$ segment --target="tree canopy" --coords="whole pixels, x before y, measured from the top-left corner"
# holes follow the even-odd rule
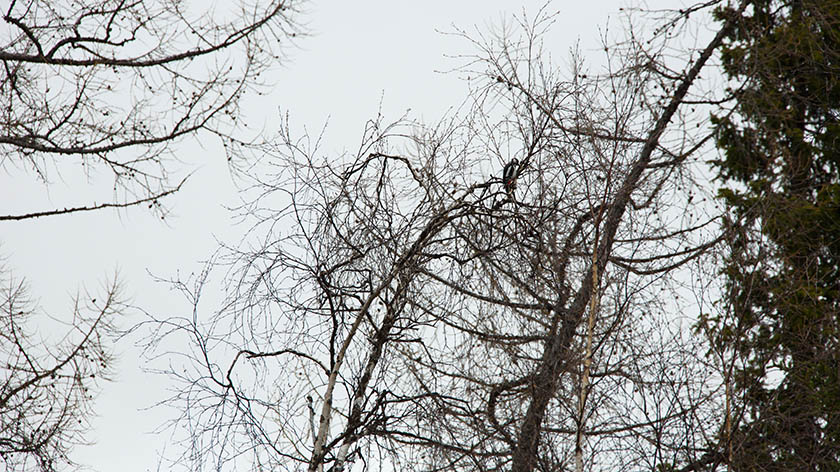
[[[176,151],[185,138],[208,134],[230,144],[242,139],[237,119],[245,92],[262,90],[261,75],[277,63],[291,39],[300,32],[296,0],[225,2],[224,8],[208,9],[203,3],[174,0],[95,0],[13,0],[5,3],[0,32],[0,171],[4,178],[28,176],[41,182],[46,193],[53,182],[67,179],[76,185],[111,184],[112,192],[104,201],[60,202],[54,207],[23,211],[26,201],[17,194],[0,201],[0,235],[13,230],[18,221],[145,205],[162,217],[168,212],[163,199],[181,189],[185,177],[178,176]],[[74,465],[69,451],[86,441],[97,386],[113,372],[113,343],[122,329],[118,318],[130,309],[115,279],[97,293],[80,292],[63,312],[45,313],[26,283],[4,259],[0,271],[0,467],[8,471],[63,470]],[[63,174],[72,166],[81,169],[82,183]],[[59,268],[69,279],[77,275],[72,268]],[[65,331],[55,338],[48,335],[53,327]]]
[[[728,256],[722,271],[726,278],[725,315],[717,319],[712,341],[731,353],[734,404],[731,437],[728,444],[729,465],[738,470],[836,470],[840,460],[840,220],[840,109],[840,76],[840,4],[826,1],[753,1],[751,11],[738,16],[738,22],[721,49],[724,71],[732,83],[731,94],[735,105],[731,113],[714,117],[723,158],[716,163],[722,185],[720,193],[728,208]]]
[[[840,459],[840,28],[840,3],[811,0],[714,0],[667,11],[628,10],[618,36],[604,33],[597,53],[572,48],[559,62],[546,42],[556,17],[548,7],[512,18],[499,29],[454,32],[473,52],[457,56],[469,93],[462,104],[434,123],[380,114],[365,123],[359,145],[351,151],[326,150],[320,135],[298,130],[287,115],[258,140],[241,139],[238,126],[244,92],[255,89],[282,51],[269,44],[298,35],[296,2],[245,3],[231,22],[178,1],[11,2],[5,20],[0,141],[8,162],[46,180],[54,159],[68,157],[86,168],[109,170],[117,193],[109,203],[0,216],[1,222],[147,203],[161,212],[160,200],[181,187],[167,172],[181,138],[208,133],[222,141],[243,182],[241,206],[233,209],[246,231],[241,241],[224,241],[199,273],[160,280],[185,298],[177,314],[152,312],[129,332],[142,338],[148,365],[176,384],[163,404],[174,409],[170,466],[183,469],[323,471],[379,470],[555,472],[565,470],[721,471],[726,470],[837,470]],[[70,333],[61,343],[39,346],[25,327],[37,309],[22,284],[2,269],[0,353],[6,360],[0,398],[0,458],[11,470],[57,470],[70,464],[69,449],[83,440],[93,385],[111,372],[114,317],[127,308],[114,282],[104,296],[78,296]],[[203,302],[215,279],[222,289],[216,305]],[[258,157],[236,168],[240,153]]]

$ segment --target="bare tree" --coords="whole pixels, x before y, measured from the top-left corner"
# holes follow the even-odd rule
[[[84,442],[93,396],[98,385],[109,373],[112,361],[111,347],[115,336],[114,319],[125,307],[116,285],[108,286],[103,297],[95,297],[87,293],[76,297],[72,317],[57,343],[53,343],[43,330],[33,331],[33,318],[43,316],[28,296],[25,282],[13,279],[4,269],[0,299],[3,308],[0,314],[0,354],[3,360],[0,381],[0,460],[7,471],[37,470],[48,471],[59,470],[72,463],[68,453],[73,446]]]
[[[541,60],[537,21],[518,43],[506,36],[499,43],[487,42],[478,71],[488,71],[493,107],[505,102],[507,123],[488,123],[486,134],[516,150],[520,168],[515,201],[459,229],[464,241],[457,271],[428,273],[440,286],[427,291],[437,296],[448,291],[449,309],[437,308],[438,322],[451,330],[444,345],[434,341],[406,355],[415,361],[418,390],[426,393],[430,436],[403,438],[407,444],[430,446],[439,453],[427,463],[432,470],[562,470],[689,467],[703,461],[709,438],[717,435],[721,417],[713,413],[722,397],[717,379],[701,375],[703,345],[673,319],[674,302],[662,300],[650,289],[668,284],[676,271],[715,245],[716,217],[692,216],[692,163],[711,135],[685,126],[691,116],[684,106],[702,68],[720,44],[728,25],[676,69],[663,50],[658,52],[635,41],[606,49],[611,64],[604,75],[588,73],[574,62],[571,80],[559,80]],[[508,127],[518,133],[515,147],[497,131]],[[427,389],[434,378],[442,390]],[[686,20],[683,12],[673,24]]]
[[[225,249],[213,265],[228,265],[228,298],[216,314],[199,316],[200,292],[207,282],[205,274],[190,284],[174,280],[174,285],[188,296],[197,311],[192,317],[159,320],[149,339],[151,348],[166,334],[187,336],[196,350],[186,357],[187,374],[181,375],[180,365],[169,372],[187,384],[166,403],[182,406],[184,412],[175,422],[187,428],[188,457],[213,460],[216,468],[249,454],[256,463],[291,470],[305,466],[309,470],[344,469],[349,462],[364,460],[371,447],[392,461],[405,459],[387,433],[391,422],[404,416],[408,422],[417,399],[401,393],[400,373],[395,371],[392,345],[417,344],[430,319],[418,302],[429,280],[421,270],[448,256],[444,250],[453,239],[452,223],[491,205],[499,179],[473,179],[461,173],[467,161],[478,162],[479,155],[462,155],[462,165],[452,161],[450,140],[457,134],[468,140],[471,130],[454,120],[421,133],[421,126],[401,120],[386,126],[381,120],[370,121],[358,152],[339,158],[321,155],[316,142],[294,139],[287,132],[273,147],[264,149],[268,161],[278,169],[278,180],[255,181],[256,199],[241,209],[256,225],[251,234],[266,233],[253,243]]]
[[[0,220],[15,220],[148,203],[162,211],[159,200],[180,188],[182,181],[171,181],[168,171],[175,162],[174,145],[184,137],[207,131],[227,144],[236,141],[240,110],[238,104],[247,90],[259,90],[261,74],[282,54],[278,42],[284,43],[301,32],[295,20],[299,2],[287,0],[237,3],[209,11],[201,2],[100,0],[95,2],[24,0],[12,0],[4,12],[0,51],[3,67],[0,73],[0,147],[3,151],[2,163],[7,172],[14,168],[31,173],[49,184],[57,162],[77,162],[89,176],[106,169],[114,177],[114,200],[75,207],[49,208],[29,213],[14,213],[5,208]]]
[[[166,209],[160,200],[180,189],[185,180],[170,175],[177,166],[176,147],[184,138],[205,133],[219,138],[229,148],[243,140],[239,105],[248,92],[261,93],[261,75],[283,55],[283,47],[302,31],[297,22],[300,2],[294,0],[226,2],[211,9],[200,2],[119,0],[78,1],[12,0],[4,7],[0,40],[0,166],[4,174],[30,173],[47,186],[75,163],[89,178],[100,182],[102,173],[113,178],[113,195],[106,202],[73,203],[31,212],[16,211],[13,200],[4,200],[0,220],[7,225],[19,220],[146,204],[164,217]],[[16,282],[9,268],[2,267],[2,328],[0,332],[0,455],[9,470],[55,470],[70,462],[69,451],[83,440],[95,385],[108,372],[113,316],[126,308],[113,284],[103,297],[80,296],[65,316],[55,314],[54,324],[67,323],[67,335],[54,344],[49,338],[37,339],[32,331],[32,314],[38,312],[21,282]],[[235,170],[234,152],[228,158]]]
[[[521,37],[510,30],[474,41],[480,52],[466,66],[471,77],[483,77],[463,112],[433,128],[401,121],[386,127],[380,118],[370,122],[358,151],[344,156],[325,156],[311,137],[293,138],[287,127],[276,146],[263,148],[270,178],[254,180],[255,198],[241,209],[254,226],[243,243],[225,248],[209,267],[227,267],[226,298],[220,309],[206,313],[199,301],[206,273],[193,282],[173,281],[191,300],[192,316],[156,321],[150,348],[165,334],[187,336],[195,349],[167,371],[186,384],[170,400],[181,409],[176,424],[186,427],[187,457],[222,468],[247,454],[257,465],[287,470],[345,470],[351,461],[363,469],[387,463],[402,470],[532,470],[604,469],[697,470],[714,462],[723,425],[724,383],[706,372],[705,345],[673,311],[681,307],[674,275],[694,263],[719,241],[716,215],[706,215],[695,201],[700,155],[712,138],[691,107],[711,103],[698,80],[731,25],[726,22],[706,43],[675,56],[668,38],[716,2],[673,13],[649,45],[633,36],[624,43],[606,46],[605,72],[590,73],[577,53],[568,72],[559,71],[542,56],[540,38],[552,19],[544,14],[520,23]]]

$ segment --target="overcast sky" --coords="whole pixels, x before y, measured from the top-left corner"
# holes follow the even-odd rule
[[[274,71],[275,90],[242,115],[255,126],[273,127],[278,110],[288,111],[294,123],[317,130],[329,119],[325,149],[336,153],[357,147],[365,121],[376,114],[381,100],[386,117],[395,119],[411,108],[411,117],[431,123],[464,100],[468,86],[456,73],[444,73],[462,63],[448,56],[473,52],[466,40],[442,33],[454,31],[453,25],[468,31],[485,31],[515,13],[538,11],[544,1],[355,1],[311,1],[304,19],[313,35],[300,41],[284,67]],[[164,276],[194,272],[216,247],[218,240],[232,242],[241,229],[234,228],[224,205],[236,204],[236,192],[226,168],[220,141],[186,142],[180,153],[186,167],[198,169],[185,188],[167,203],[176,216],[163,223],[145,210],[95,213],[7,223],[0,227],[0,251],[17,277],[26,277],[44,309],[57,315],[67,310],[72,295],[84,285],[96,291],[117,272],[130,298],[138,305],[163,317],[185,308],[182,300],[161,285],[152,282],[148,272]],[[136,351],[123,343],[114,381],[105,385],[97,401],[90,446],[79,447],[73,457],[96,470],[132,472],[156,469],[158,455],[167,445],[167,436],[151,432],[168,417],[161,409],[141,410],[165,395],[166,379],[143,373]],[[613,1],[556,1],[547,8],[559,12],[547,46],[559,65],[578,39],[585,56],[591,53],[597,64],[599,27],[620,24],[619,7],[633,2]],[[12,202],[17,212],[61,206],[69,199],[85,202],[96,186],[71,176],[62,181],[59,168],[48,191],[18,173],[0,174],[0,201]]]

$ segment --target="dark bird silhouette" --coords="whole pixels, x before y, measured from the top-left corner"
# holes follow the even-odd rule
[[[517,180],[519,173],[519,163],[518,159],[514,158],[505,166],[503,172],[502,180],[504,185],[505,191],[511,199],[513,197],[513,193],[515,189]]]

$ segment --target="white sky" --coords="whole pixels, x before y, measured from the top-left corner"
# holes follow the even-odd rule
[[[395,119],[410,107],[412,117],[431,123],[466,97],[466,84],[455,74],[440,73],[461,63],[445,56],[473,52],[464,39],[439,33],[453,31],[453,24],[466,30],[483,29],[524,8],[535,13],[544,1],[459,1],[425,0],[421,2],[314,0],[304,20],[314,35],[301,40],[284,68],[275,71],[276,88],[251,109],[243,110],[243,118],[258,127],[264,116],[276,116],[278,108],[289,111],[294,123],[318,130],[329,117],[325,149],[337,152],[357,147],[365,121],[375,115],[382,98],[386,117]],[[0,224],[0,251],[17,277],[26,277],[43,308],[56,315],[68,309],[71,296],[84,285],[96,291],[117,272],[133,302],[160,316],[184,308],[181,298],[152,282],[146,272],[167,276],[198,271],[199,261],[210,256],[220,239],[231,243],[237,233],[222,205],[236,203],[236,192],[227,173],[221,142],[212,140],[199,147],[194,143],[183,146],[182,159],[199,169],[181,192],[166,202],[177,216],[164,224],[147,211],[135,209],[119,213],[108,211]],[[115,380],[105,385],[98,399],[89,446],[77,448],[74,459],[97,470],[127,472],[156,470],[158,453],[167,446],[166,436],[150,433],[166,419],[166,411],[141,411],[165,395],[166,379],[142,373],[138,356],[129,343],[117,347],[120,354]],[[557,1],[548,7],[560,12],[550,37],[554,63],[560,63],[579,38],[583,52],[597,56],[599,29],[611,15],[611,25],[619,25],[618,7],[632,2],[610,0],[585,2]],[[44,186],[29,183],[21,175],[0,174],[0,203],[16,212],[64,206],[66,199],[88,195],[91,185],[81,179],[56,180],[46,193]]]

